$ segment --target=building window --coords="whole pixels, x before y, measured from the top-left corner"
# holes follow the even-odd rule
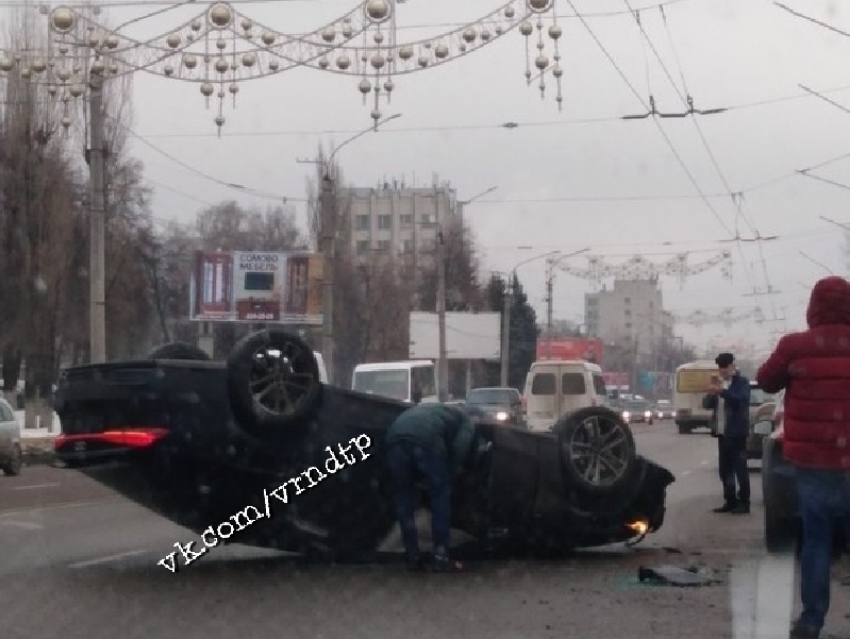
[[[626,309],[624,312],[624,313],[626,317],[630,317],[631,315],[631,311],[630,309]]]
[[[629,297],[625,297],[624,302],[626,304],[630,304],[631,302],[631,298]]]
[[[369,215],[358,215],[356,218],[356,230],[369,230],[370,226],[369,221]]]
[[[392,219],[390,215],[380,215],[378,219],[378,228],[384,230],[392,228]]]
[[[625,324],[625,328],[627,329],[631,329],[632,327],[632,323],[630,322],[626,322]]]
[[[422,226],[427,227],[432,227],[436,225],[436,216],[433,214],[426,214],[422,216]]]
[[[379,240],[377,243],[377,250],[382,251],[389,251],[390,249],[390,241],[388,240]]]
[[[404,240],[402,244],[402,248],[404,253],[413,253],[414,251],[414,244],[413,240]]]
[[[411,214],[400,215],[400,226],[403,228],[409,228],[413,226],[413,215]]]
[[[356,249],[358,254],[363,255],[369,252],[370,244],[368,240],[364,240],[359,242],[358,240]]]

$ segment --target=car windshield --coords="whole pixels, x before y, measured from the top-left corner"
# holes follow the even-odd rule
[[[632,412],[643,411],[650,410],[650,406],[648,402],[640,401],[630,401],[625,406],[625,410]]]
[[[467,398],[467,404],[510,405],[516,397],[515,391],[508,389],[477,389],[470,392]]]

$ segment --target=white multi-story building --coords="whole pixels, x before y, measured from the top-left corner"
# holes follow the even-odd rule
[[[603,288],[600,292],[585,294],[585,324],[588,335],[597,337],[604,342],[622,347],[628,346],[637,356],[648,356],[657,351],[662,344],[671,340],[673,336],[674,322],[672,315],[664,310],[662,293],[657,280],[615,280],[612,289]]]
[[[387,183],[375,188],[352,187],[339,189],[340,212],[350,226],[351,247],[356,255],[366,255],[373,251],[433,259],[439,226],[450,220],[462,220],[463,204],[458,202],[456,190],[447,184],[430,187],[408,187],[395,183]]]

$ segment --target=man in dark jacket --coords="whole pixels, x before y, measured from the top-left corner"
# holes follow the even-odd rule
[[[749,407],[751,390],[749,380],[738,371],[734,364],[734,356],[730,353],[722,353],[715,359],[719,374],[712,384],[703,400],[704,408],[713,410],[713,419],[718,440],[718,461],[719,473],[723,488],[724,505],[713,510],[717,513],[750,514],[750,485],[746,451],[746,442],[749,432]],[[738,491],[736,495],[736,477]]]
[[[831,276],[818,281],[812,291],[807,311],[808,330],[783,336],[770,356],[757,373],[757,381],[766,392],[775,393],[786,388],[784,400],[783,457],[795,467],[799,509],[803,530],[801,560],[801,595],[803,611],[791,630],[791,639],[816,639],[821,632],[830,603],[830,574],[834,526],[836,516],[844,519],[845,529],[850,533],[850,380],[850,284],[843,277]]]
[[[394,482],[398,518],[409,566],[414,569],[422,567],[415,521],[416,497],[416,483],[419,478],[425,479],[430,496],[434,550],[434,569],[440,571],[455,571],[461,568],[460,564],[449,560],[451,517],[451,494],[452,482],[472,458],[476,435],[473,425],[466,414],[460,409],[440,404],[420,404],[403,412],[389,428],[386,440],[388,466]]]

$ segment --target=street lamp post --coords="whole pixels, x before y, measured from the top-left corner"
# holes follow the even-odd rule
[[[437,281],[436,309],[438,317],[438,358],[437,369],[438,373],[437,386],[438,401],[445,402],[448,398],[448,361],[446,327],[446,259],[444,229],[446,220],[440,219],[438,225],[436,253]],[[462,207],[496,190],[498,186],[494,186],[471,198],[457,203]]]
[[[552,354],[553,315],[553,295],[554,269],[556,265],[565,259],[588,252],[590,249],[589,247],[567,254],[563,255],[555,259],[550,259],[547,263],[546,285],[547,295],[547,358],[551,360]]]
[[[336,225],[338,213],[336,198],[335,180],[333,174],[333,161],[337,153],[344,147],[369,132],[377,131],[379,126],[403,116],[399,113],[388,117],[361,131],[347,139],[332,152],[328,159],[303,160],[298,162],[321,164],[322,176],[320,195],[320,210],[321,230],[320,251],[323,257],[322,291],[323,295],[322,338],[322,354],[330,383],[334,383],[335,372],[335,346],[333,334],[334,298],[334,285],[336,269]]]
[[[508,387],[510,356],[510,338],[511,312],[515,296],[514,283],[517,278],[517,272],[519,267],[531,262],[560,253],[561,252],[556,250],[532,257],[522,261],[515,265],[510,272],[509,279],[506,283],[505,292],[503,298],[503,322],[501,356],[501,387]]]

